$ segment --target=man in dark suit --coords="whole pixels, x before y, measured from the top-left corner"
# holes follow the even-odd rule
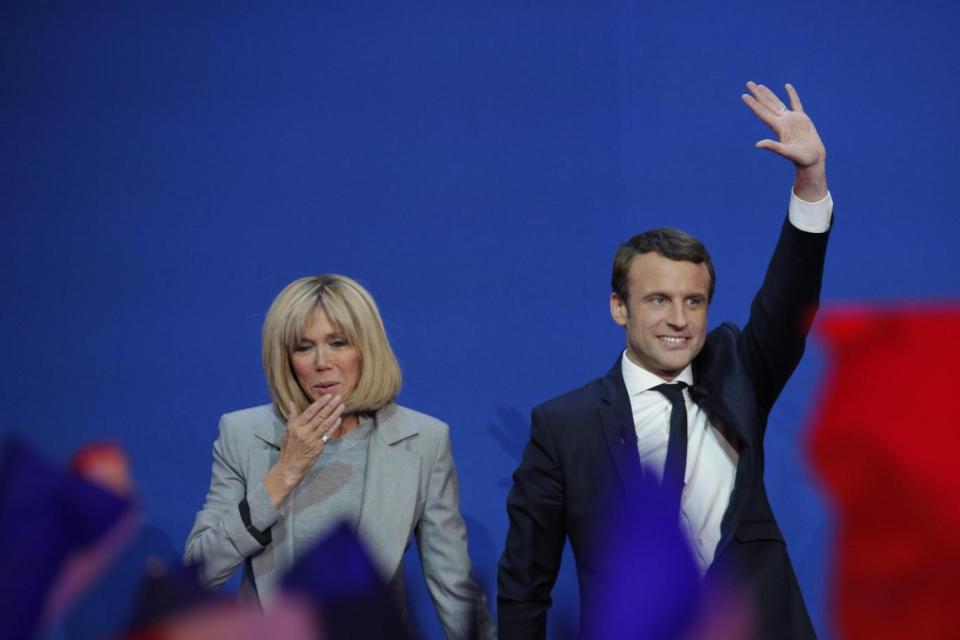
[[[742,331],[727,322],[707,334],[707,311],[716,279],[708,253],[700,242],[677,229],[659,229],[635,236],[618,249],[614,262],[610,308],[614,321],[625,329],[627,347],[606,376],[533,409],[531,434],[508,499],[509,531],[497,578],[500,639],[545,637],[547,608],[567,536],[576,557],[581,596],[581,635],[600,632],[607,573],[601,563],[612,539],[600,524],[621,527],[601,505],[634,506],[651,483],[670,503],[699,574],[708,584],[719,576],[735,581],[746,595],[757,638],[808,638],[814,635],[780,531],[767,499],[763,479],[763,440],[769,412],[802,355],[808,326],[818,303],[832,203],[827,190],[824,147],[794,88],[787,84],[790,109],[767,87],[750,82],[743,100],[756,116],[775,131],[780,141],[762,140],[756,144],[794,162],[796,173],[789,213],[765,278]],[[623,632],[647,638],[642,628]]]

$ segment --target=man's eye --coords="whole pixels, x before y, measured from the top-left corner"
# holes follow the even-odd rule
[[[688,306],[693,307],[701,306],[702,300],[698,298],[689,298],[687,301]]]
[[[666,298],[661,296],[656,296],[651,298],[651,301],[653,304],[660,305],[664,304],[666,302]]]

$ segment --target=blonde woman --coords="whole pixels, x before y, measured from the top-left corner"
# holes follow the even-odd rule
[[[343,520],[352,524],[384,577],[398,593],[398,603],[404,607],[401,560],[412,533],[417,536],[423,573],[447,637],[495,637],[495,629],[481,589],[472,578],[464,524],[459,511],[459,493],[447,425],[431,417],[395,404],[402,377],[373,298],[357,281],[335,274],[298,279],[287,286],[271,304],[263,329],[263,364],[273,403],[223,415],[213,451],[214,461],[210,488],[187,541],[185,560],[202,563],[202,579],[212,587],[219,586],[243,565],[241,593],[268,603],[276,581],[324,532]]]

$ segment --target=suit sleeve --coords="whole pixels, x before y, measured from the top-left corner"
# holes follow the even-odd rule
[[[466,528],[459,509],[459,487],[452,454],[448,427],[444,425],[430,473],[423,514],[415,530],[424,576],[436,610],[446,637],[453,639],[478,638],[493,640],[497,635],[484,592],[471,576],[471,563],[468,555]]]
[[[565,491],[562,471],[544,410],[538,406],[532,413],[531,436],[519,466],[513,476],[514,482],[507,501],[509,527],[504,551],[499,564],[498,581],[498,603],[499,637],[503,640],[517,638],[545,638],[547,612],[552,603],[550,594],[558,574],[566,533],[564,522]]]
[[[220,420],[219,436],[213,446],[213,462],[211,482],[203,508],[196,516],[195,523],[188,537],[184,558],[185,563],[199,565],[199,577],[204,584],[213,588],[221,586],[243,563],[246,558],[261,551],[263,547],[247,530],[241,518],[238,505],[245,497],[250,507],[253,526],[264,531],[275,523],[279,516],[262,486],[258,485],[251,490],[247,488],[235,435],[229,427],[225,417]]]
[[[755,388],[758,401],[761,407],[769,411],[802,357],[807,336],[819,303],[828,233],[813,233],[801,231],[785,220],[778,242],[761,287],[752,303],[750,317],[740,337],[738,348]]]

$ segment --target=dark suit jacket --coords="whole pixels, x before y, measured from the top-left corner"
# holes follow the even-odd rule
[[[763,478],[764,466],[763,443],[768,414],[803,353],[806,335],[818,302],[828,234],[805,233],[786,221],[763,283],[752,304],[750,318],[742,331],[728,322],[711,331],[694,362],[695,398],[739,454],[734,488],[721,527],[721,538],[708,576],[731,572],[750,593],[760,638],[810,638],[814,635],[782,536],[767,499]],[[631,409],[618,359],[607,375],[533,409],[531,437],[516,473],[507,504],[510,526],[498,574],[498,612],[500,638],[544,638],[551,591],[558,571],[565,538],[569,536],[577,563],[581,597],[581,633],[589,635],[595,613],[591,595],[599,590],[597,522],[604,517],[598,495],[610,495],[614,501],[631,499],[631,479],[642,477]]]

